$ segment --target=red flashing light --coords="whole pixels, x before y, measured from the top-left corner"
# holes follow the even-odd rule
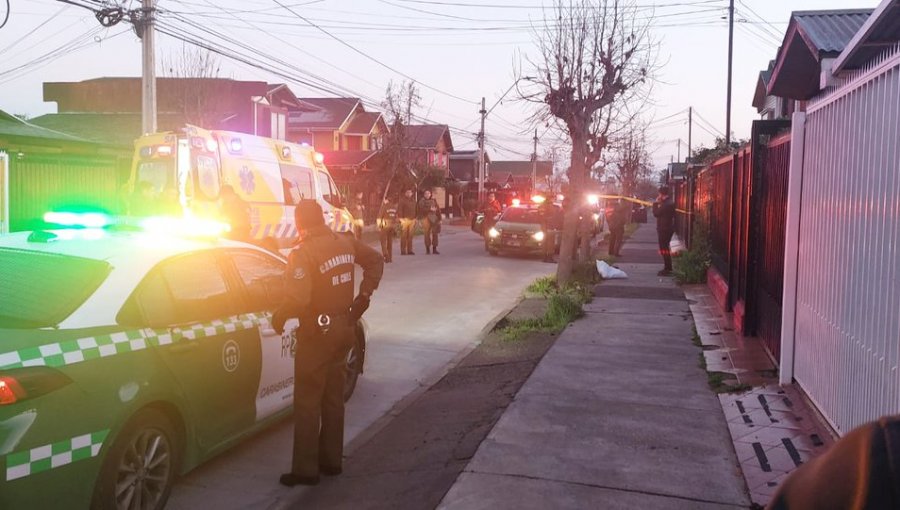
[[[10,405],[15,403],[24,398],[26,394],[16,379],[8,376],[0,377],[0,405]]]

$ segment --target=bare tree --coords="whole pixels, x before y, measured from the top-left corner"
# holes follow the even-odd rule
[[[566,284],[572,276],[579,214],[586,199],[583,194],[590,171],[600,159],[610,142],[610,135],[636,115],[634,104],[643,102],[644,84],[648,81],[655,59],[647,15],[638,15],[634,0],[557,0],[535,36],[541,54],[539,60],[533,62],[535,79],[530,81],[541,91],[531,98],[538,98],[544,104],[534,120],[553,124],[565,132],[571,144],[571,155],[568,176],[571,190],[575,190],[574,196],[570,196],[565,215],[557,279],[560,285]]]
[[[220,72],[220,66],[218,58],[210,52],[199,47],[183,45],[180,52],[168,54],[161,59],[164,77],[179,79],[173,83],[172,105],[170,105],[187,123],[210,129],[218,128],[226,113],[218,100],[221,83],[217,80]]]
[[[410,144],[407,128],[411,123],[414,109],[419,108],[421,101],[421,96],[414,82],[410,81],[396,85],[390,81],[382,105],[388,117],[389,132],[385,134],[382,152],[383,172],[379,179],[384,186],[384,195],[386,197],[392,182],[401,187],[415,182],[415,176],[413,172],[408,148]]]
[[[646,148],[647,144],[645,132],[641,127],[629,127],[613,142],[611,159],[613,163],[610,167],[611,175],[618,181],[622,195],[632,196],[640,183],[651,178],[652,170],[650,156]]]

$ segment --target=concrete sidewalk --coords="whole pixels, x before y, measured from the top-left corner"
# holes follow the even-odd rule
[[[750,503],[718,398],[708,387],[706,373],[699,366],[701,350],[692,344],[692,321],[687,300],[671,279],[655,276],[661,265],[653,222],[640,227],[625,246],[619,267],[628,273],[628,280],[611,280],[596,287],[594,301],[586,306],[586,315],[564,331],[528,379],[438,507],[446,509],[501,508],[649,508],[674,509],[747,508]]]

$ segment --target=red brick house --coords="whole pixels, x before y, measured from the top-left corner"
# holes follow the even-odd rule
[[[157,78],[158,131],[175,129],[188,123],[211,129],[221,129],[284,139],[287,133],[287,112],[300,104],[286,85],[216,78]],[[31,120],[32,124],[96,141],[130,146],[141,133],[141,78],[100,78],[76,82],[44,82],[44,100],[57,103],[58,113],[41,116]]]

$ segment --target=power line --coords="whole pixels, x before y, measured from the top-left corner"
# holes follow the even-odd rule
[[[408,79],[418,83],[422,86],[429,89],[452,98],[468,103],[474,103],[466,99],[444,91],[423,83],[419,82],[410,76],[397,70],[360,50],[338,37],[333,35],[329,32],[310,21],[289,7],[284,4],[279,0],[272,0],[277,3],[300,19],[317,29],[348,48],[387,69]]]

